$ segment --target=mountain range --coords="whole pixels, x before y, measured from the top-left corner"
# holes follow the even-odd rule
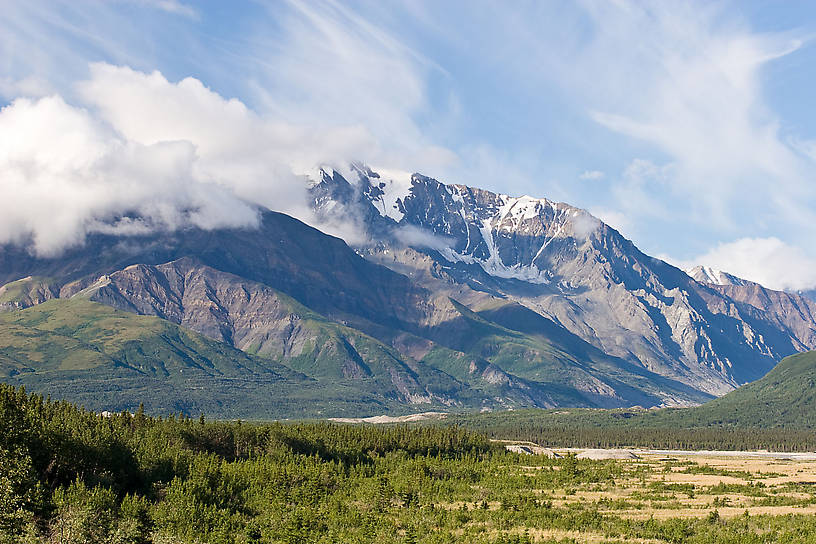
[[[695,270],[687,273],[639,251],[628,239],[586,212],[563,203],[528,197],[514,198],[460,185],[447,185],[417,174],[401,178],[385,177],[357,164],[347,173],[321,171],[322,181],[314,187],[316,208],[366,218],[371,245],[363,250],[368,257],[398,270],[408,270],[434,292],[447,288],[474,308],[500,301],[513,301],[549,319],[607,353],[692,385],[710,394],[719,395],[765,374],[781,357],[814,347],[814,302],[803,296],[766,289],[759,285],[719,272],[717,282]],[[338,200],[346,208],[338,212]]]
[[[391,173],[355,163],[343,168],[321,168],[306,180],[316,226],[342,224],[358,233],[353,246],[289,216],[261,209],[258,229],[184,229],[123,237],[98,233],[56,257],[37,257],[18,245],[0,248],[0,320],[0,376],[5,381],[64,396],[94,409],[131,410],[142,402],[154,412],[206,412],[217,417],[265,418],[402,413],[430,409],[462,410],[570,406],[612,407],[698,404],[763,376],[783,357],[816,347],[816,303],[801,295],[771,290],[727,274],[701,268],[686,272],[640,252],[632,242],[582,209],[545,199],[512,197],[462,185],[448,185],[419,174]]]

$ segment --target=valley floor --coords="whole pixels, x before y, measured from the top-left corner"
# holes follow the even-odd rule
[[[211,422],[183,417],[151,418],[140,412],[102,415],[0,385],[0,543],[120,544],[180,543],[215,544],[308,543],[445,544],[568,543],[741,544],[816,542],[816,459],[796,454],[630,450],[552,450],[525,443],[534,456],[507,450],[519,442],[495,441],[453,425],[354,425],[330,423],[267,423]]]
[[[656,457],[678,457],[686,459],[695,459],[702,463],[720,459],[734,459],[742,461],[756,460],[760,465],[765,462],[771,463],[775,461],[801,461],[805,462],[816,461],[816,452],[782,452],[761,450],[760,451],[724,450],[685,450],[663,449],[632,449],[628,450],[612,449],[567,448],[561,449],[555,448],[554,451],[558,452],[578,454],[588,451],[614,454],[621,451],[631,452],[634,456],[647,458]]]
[[[658,450],[616,450],[558,449],[550,450],[559,455],[596,456],[630,454],[637,458],[625,460],[619,459],[607,461],[621,464],[623,477],[617,479],[613,485],[531,491],[535,494],[548,497],[554,506],[572,508],[590,504],[596,505],[604,512],[631,519],[709,518],[716,509],[717,516],[724,518],[764,515],[816,514],[816,462],[816,453]],[[527,470],[540,470],[532,464]]]

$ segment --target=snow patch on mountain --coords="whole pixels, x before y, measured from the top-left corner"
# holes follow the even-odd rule
[[[500,206],[497,212],[480,219],[476,224],[487,249],[488,255],[487,259],[478,259],[467,253],[468,248],[465,248],[465,253],[460,253],[449,247],[440,251],[446,259],[452,262],[462,262],[470,264],[478,264],[488,275],[506,279],[514,279],[537,284],[546,284],[550,281],[547,272],[540,269],[531,260],[530,264],[517,263],[509,265],[504,262],[497,247],[495,234],[500,231],[516,231],[524,221],[536,219],[542,215],[545,205],[557,210],[557,204],[544,199],[537,199],[529,196],[515,197],[499,195]],[[446,186],[447,191],[459,205],[459,212],[465,222],[465,226],[469,229],[469,223],[465,209],[465,201],[458,187]]]
[[[519,223],[521,222],[539,217],[543,212],[545,206],[553,207],[554,212],[558,212],[558,205],[545,199],[538,199],[526,195],[521,197],[511,197],[507,195],[500,195],[500,199],[504,202],[499,211],[500,224],[508,215],[512,223],[503,227],[507,230],[515,230]]]
[[[705,266],[701,265],[688,270],[687,273],[699,281],[703,281],[707,283],[720,284],[720,277],[721,271]]]
[[[729,285],[744,286],[749,283],[745,280],[735,276],[726,272],[706,266],[700,265],[687,270],[687,274],[698,282],[719,285]]]
[[[480,266],[490,275],[503,278],[513,278],[532,283],[543,284],[549,283],[549,280],[544,272],[540,270],[532,263],[526,266],[519,264],[508,266],[504,263],[496,247],[494,236],[495,229],[492,218],[484,221],[480,230],[488,249],[489,257],[483,261],[479,261]],[[500,222],[504,216],[499,214]]]
[[[372,198],[372,203],[380,214],[385,217],[388,217],[399,223],[404,216],[401,206],[401,202],[410,194],[413,181],[413,174],[404,171],[381,169],[377,169],[376,172],[379,178],[374,178],[369,176],[370,183],[382,192],[379,196]]]
[[[477,259],[467,254],[460,254],[448,246],[437,250],[449,262],[460,262],[468,264],[477,264],[488,274],[495,277],[507,279],[515,279],[536,284],[546,284],[550,283],[547,272],[539,269],[534,265],[518,265],[507,266],[501,259],[492,241],[492,234],[488,226],[481,229],[491,255],[486,259]]]

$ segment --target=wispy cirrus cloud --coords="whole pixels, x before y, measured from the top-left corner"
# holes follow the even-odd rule
[[[374,136],[374,141],[364,160],[411,170],[434,170],[457,162],[457,156],[452,150],[430,140],[416,119],[433,111],[429,90],[429,80],[449,77],[441,66],[399,38],[399,34],[363,16],[343,3],[328,1],[315,3],[285,2],[289,9],[280,9],[280,3],[266,4],[268,16],[276,18],[277,33],[271,38],[255,33],[248,41],[248,47],[258,58],[263,57],[266,68],[256,69],[253,75],[260,108],[271,117],[320,127],[351,126],[363,127]]]
[[[598,23],[594,47],[606,48],[616,46],[624,64],[621,68],[639,66],[635,78],[640,92],[613,104],[600,102],[589,113],[596,122],[617,133],[646,142],[663,152],[675,171],[668,188],[674,196],[683,198],[684,213],[693,212],[692,219],[715,218],[725,225],[738,223],[740,206],[748,192],[765,203],[767,211],[775,215],[783,213],[792,221],[808,222],[813,219],[809,202],[802,202],[801,196],[814,197],[807,162],[791,148],[781,128],[781,123],[768,106],[763,93],[761,72],[768,63],[797,51],[807,38],[790,33],[755,33],[745,22],[714,6],[706,8],[685,3],[651,4],[625,2],[618,4],[593,4],[589,12]],[[638,28],[636,47],[624,47],[634,41],[629,37]]]
[[[199,13],[192,5],[176,0],[122,0],[153,8],[170,13],[195,19],[199,19]]]

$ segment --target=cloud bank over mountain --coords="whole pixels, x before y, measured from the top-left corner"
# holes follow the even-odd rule
[[[661,257],[678,266],[687,270],[696,265],[703,263],[715,269],[725,271],[738,277],[748,279],[769,288],[779,290],[796,290],[805,289],[813,285],[813,272],[816,268],[816,260],[800,249],[774,237],[764,238],[754,238],[744,237],[733,242],[719,244],[706,253],[688,261],[676,261],[665,255]]]
[[[339,161],[358,155],[371,144],[371,136],[357,127],[323,130],[265,119],[235,99],[226,100],[192,77],[173,84],[157,72],[148,74],[106,64],[93,64],[90,79],[77,85],[82,104],[69,104],[59,95],[16,100],[0,111],[0,170],[4,195],[0,202],[0,242],[27,243],[38,255],[53,255],[65,247],[81,243],[89,232],[138,233],[153,229],[174,229],[188,225],[205,228],[252,227],[257,223],[255,204],[309,219],[303,173],[322,161]]]

